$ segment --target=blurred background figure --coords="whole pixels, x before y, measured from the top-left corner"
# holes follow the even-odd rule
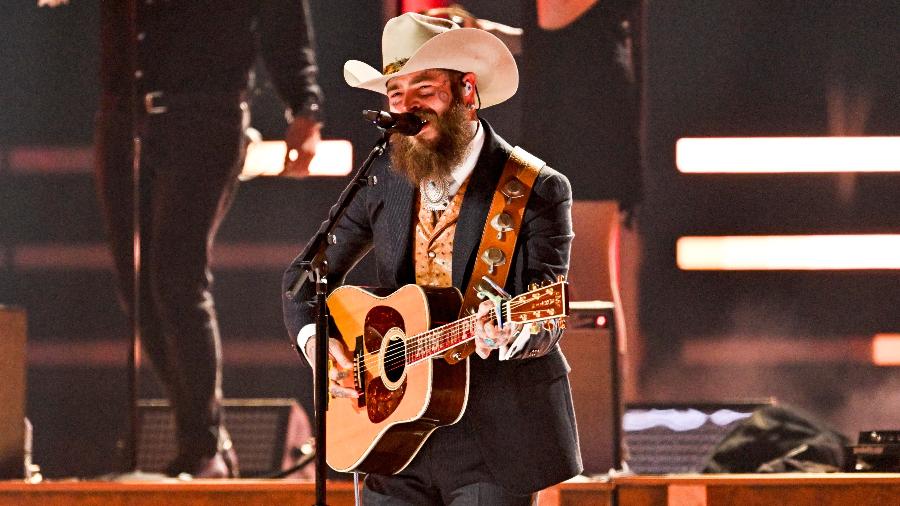
[[[600,200],[608,205],[597,205],[590,225],[601,229],[602,251],[596,252],[600,265],[592,265],[594,272],[609,273],[609,286],[600,286],[598,292],[579,294],[578,280],[573,278],[574,297],[610,299],[616,303],[620,349],[627,351],[623,365],[626,398],[636,396],[641,351],[637,314],[637,274],[641,248],[638,233],[637,207],[642,198],[641,140],[641,75],[640,32],[642,9],[640,0],[527,0],[522,3],[524,35],[523,44],[523,89],[522,144],[533,146],[537,155],[556,161],[556,167],[571,178],[575,200]],[[560,76],[568,76],[561,91]]]
[[[572,173],[577,199],[616,200],[624,212],[631,212],[641,197],[639,130],[640,108],[640,75],[637,31],[640,19],[640,0],[536,0],[523,7],[525,27],[524,40],[525,94],[523,128],[524,143],[536,143],[538,152],[549,159],[558,159],[564,172]],[[562,91],[558,80],[560,76],[568,76]],[[591,171],[579,171],[575,168],[590,166]],[[571,75],[571,69],[579,69],[576,76]]]
[[[448,19],[465,28],[479,28],[487,31],[500,38],[514,55],[519,55],[522,51],[522,41],[523,29],[484,19],[479,19],[459,4],[440,1],[431,1],[429,2],[420,2],[416,10],[426,15]]]
[[[286,105],[288,157],[285,172],[305,172],[320,137],[319,109],[321,98],[306,0],[247,2],[241,0],[181,2],[151,1],[106,1],[101,3],[101,106],[96,125],[96,175],[123,298],[137,324],[142,344],[166,390],[176,418],[178,453],[166,471],[172,477],[184,473],[206,478],[234,477],[237,473],[235,454],[223,425],[221,381],[222,359],[218,324],[210,288],[209,253],[218,227],[233,199],[244,154],[244,131],[249,123],[247,98],[249,73],[259,48],[275,86]],[[135,312],[133,168],[139,167],[139,296]]]

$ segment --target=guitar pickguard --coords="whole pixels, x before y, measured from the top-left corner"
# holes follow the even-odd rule
[[[406,389],[405,382],[401,384],[399,388],[392,390],[387,388],[379,377],[371,382],[366,390],[366,403],[368,416],[371,422],[378,423],[388,418],[395,410],[402,399]]]
[[[404,327],[403,316],[395,309],[388,306],[375,306],[366,314],[364,340],[365,354],[370,357],[376,356],[378,360],[366,359],[367,369],[365,373],[365,403],[370,422],[379,423],[388,418],[400,404],[406,391],[406,380],[403,374],[406,366],[405,345],[402,338]],[[391,384],[386,384],[383,378],[387,378]]]

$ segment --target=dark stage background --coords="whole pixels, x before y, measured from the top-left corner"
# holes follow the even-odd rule
[[[900,175],[762,175],[758,176],[682,175],[674,167],[674,141],[685,136],[900,134],[897,3],[892,1],[848,2],[651,0],[645,3],[644,66],[644,198],[636,219],[642,242],[638,313],[644,359],[639,371],[640,387],[629,400],[729,400],[773,396],[819,415],[847,435],[871,428],[894,428],[900,405],[900,381],[896,369],[872,366],[858,345],[878,332],[900,332],[900,276],[895,272],[684,272],[675,267],[675,239],[684,235],[843,233],[896,233],[900,227]],[[32,2],[3,2],[0,15],[0,303],[24,307],[28,313],[27,414],[34,426],[35,460],[49,477],[98,475],[117,469],[116,442],[126,428],[127,410],[125,361],[129,330],[117,303],[88,156],[77,149],[90,147],[97,96],[98,31],[97,2],[72,0],[72,5],[54,10],[37,9]],[[310,409],[310,373],[299,365],[280,322],[280,272],[315,229],[346,182],[342,177],[300,180],[257,179],[244,184],[217,240],[214,289],[225,347],[224,389],[227,397],[294,397]],[[345,86],[341,70],[345,60],[380,61],[381,3],[311,0],[325,104],[325,137],[351,139],[358,163],[377,136],[359,117],[359,110],[381,106],[377,96]],[[589,160],[547,160],[572,178],[577,200],[593,199],[604,186]],[[476,15],[516,26],[534,26],[519,0],[466,2]],[[514,144],[521,141],[525,114],[520,97],[483,113]],[[281,111],[265,88],[255,103],[256,124],[268,138],[279,135]],[[53,165],[21,158],[28,148],[69,147]],[[567,75],[551,76],[562,95],[585,74],[573,67]],[[162,395],[148,370],[141,385],[145,398]],[[755,344],[758,360],[728,352],[743,343]],[[836,96],[861,98],[866,107],[837,107]],[[861,131],[840,131],[839,124],[858,124]],[[789,349],[834,351],[807,356]],[[571,133],[591,143],[591,131]],[[364,279],[369,267],[363,264],[355,279]]]

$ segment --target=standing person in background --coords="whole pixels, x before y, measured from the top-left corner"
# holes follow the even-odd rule
[[[640,148],[640,82],[637,28],[640,22],[640,0],[536,0],[524,2],[524,110],[523,136],[538,155],[559,161],[557,167],[572,179],[576,199],[616,200],[624,212],[632,210],[641,197]],[[559,78],[566,78],[566,93],[559,93]],[[572,169],[590,167],[579,172]]]
[[[556,167],[572,180],[576,200],[610,201],[618,205],[602,206],[603,212],[591,226],[603,227],[600,237],[608,237],[606,256],[609,264],[596,267],[609,270],[610,285],[589,296],[613,300],[616,305],[620,351],[625,352],[623,383],[625,396],[633,398],[639,391],[639,369],[642,353],[638,319],[638,272],[641,248],[637,212],[643,193],[641,162],[641,46],[642,0],[525,0],[523,4],[524,44],[524,93],[523,142],[534,149],[536,155],[557,161]],[[566,79],[566,93],[559,93],[559,79]],[[577,296],[578,280],[573,278],[573,293]]]
[[[237,476],[235,453],[223,424],[221,380],[222,364],[220,336],[211,292],[210,253],[216,231],[233,199],[244,154],[244,131],[248,124],[247,90],[249,72],[259,51],[286,106],[288,154],[285,174],[305,172],[320,138],[319,108],[322,99],[306,0],[196,0],[188,2],[161,0],[101,1],[102,58],[101,65],[102,102],[96,125],[96,176],[122,296],[133,316],[133,160],[140,160],[140,298],[138,314],[142,344],[164,386],[176,417],[178,454],[166,470],[171,477],[184,473],[204,479]],[[135,154],[133,135],[140,140]]]

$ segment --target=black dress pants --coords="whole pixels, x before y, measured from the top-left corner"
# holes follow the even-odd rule
[[[460,506],[527,506],[532,504],[537,495],[522,495],[512,494],[497,484],[492,473],[485,462],[468,417],[464,417],[458,424],[437,429],[429,438],[409,465],[398,474],[389,476],[369,474],[366,478],[362,497],[364,506],[414,506],[437,505]]]
[[[209,256],[216,230],[233,199],[243,153],[243,129],[248,116],[240,92],[235,92],[232,100],[223,100],[223,93],[187,102],[158,115],[140,111],[135,119],[140,138],[141,264],[139,314],[142,344],[168,394],[176,416],[177,436],[180,456],[212,455],[219,444],[221,417],[221,343],[210,285]],[[132,111],[126,97],[105,96],[97,119],[96,140],[97,183],[124,304],[131,311],[133,303]]]

